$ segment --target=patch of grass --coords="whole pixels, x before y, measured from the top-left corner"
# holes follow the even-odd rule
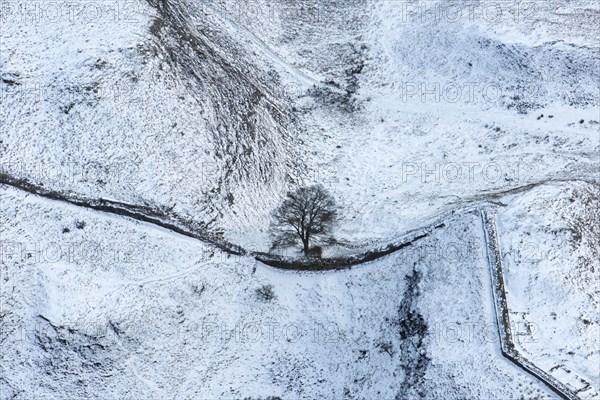
[[[164,25],[164,21],[162,18],[158,17],[156,19],[155,17],[149,29],[150,33],[151,33],[155,36],[159,36],[160,31],[163,27]]]
[[[257,289],[256,288],[256,293],[259,298],[264,301],[271,301],[276,298],[272,285],[264,285]]]

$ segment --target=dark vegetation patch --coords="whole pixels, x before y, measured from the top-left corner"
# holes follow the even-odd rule
[[[110,376],[118,373],[122,368],[122,358],[119,354],[117,340],[123,340],[129,343],[129,338],[123,337],[117,339],[115,331],[110,331],[110,327],[99,328],[94,331],[90,329],[83,331],[76,327],[53,324],[46,316],[38,315],[36,329],[32,334],[35,345],[41,349],[40,356],[33,361],[49,375],[55,376],[59,379],[77,374],[81,380],[92,380],[99,376]],[[86,390],[85,387],[74,386],[73,390]],[[81,395],[86,393],[77,393]]]
[[[239,45],[237,38],[230,37],[228,31],[217,24],[212,24],[204,18],[192,19],[193,15],[202,11],[211,12],[211,7],[202,8],[195,3],[179,2],[167,0],[148,0],[149,4],[157,10],[157,15],[149,29],[154,38],[153,47],[161,54],[158,58],[164,61],[185,85],[188,92],[197,101],[199,109],[210,112],[210,118],[205,117],[206,125],[213,138],[215,156],[223,161],[223,174],[217,183],[218,191],[226,193],[231,181],[250,178],[259,181],[271,181],[272,175],[284,166],[294,170],[300,159],[293,155],[296,147],[291,144],[297,136],[295,132],[300,128],[298,120],[291,110],[292,102],[282,97],[279,89],[268,76],[273,71],[264,71],[250,59],[246,49]],[[286,142],[291,145],[278,146],[278,142]]]
[[[276,298],[275,291],[274,293],[273,285],[263,285],[255,291],[258,298],[266,302],[271,301]]]
[[[396,398],[401,399],[408,397],[426,398],[426,394],[424,391],[424,379],[427,369],[430,364],[431,360],[427,355],[424,340],[428,333],[428,326],[418,309],[418,301],[420,294],[419,284],[422,277],[420,272],[413,267],[412,274],[406,276],[407,286],[404,297],[399,307],[398,312],[397,331],[401,339],[400,345],[401,361],[401,367],[404,372],[404,378],[400,385],[400,390]]]
[[[368,48],[366,44],[359,44],[350,43],[347,50],[343,52],[341,63],[348,66],[342,73],[341,84],[333,79],[327,80],[323,86],[313,86],[309,91],[309,95],[313,97],[318,103],[335,108],[344,112],[349,113],[360,111],[363,108],[356,95],[360,87],[360,76],[366,66]]]

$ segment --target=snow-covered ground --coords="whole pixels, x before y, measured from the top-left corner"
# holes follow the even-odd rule
[[[600,380],[600,233],[597,229],[600,225],[600,192],[598,186],[581,183],[570,185],[563,184],[540,187],[510,200],[507,208],[498,214],[498,218],[506,271],[507,294],[516,345],[529,359],[575,390],[581,390],[581,398],[599,398]]]
[[[4,169],[55,188],[170,208],[182,215],[203,222],[236,242],[257,243],[267,250],[269,216],[287,190],[300,183],[319,182],[329,187],[344,210],[336,234],[342,240],[358,243],[368,239],[385,238],[482,191],[494,191],[559,177],[592,179],[598,154],[598,36],[591,29],[598,17],[598,2],[540,3],[539,9],[525,10],[517,3],[466,2],[454,18],[442,3],[424,2],[415,11],[412,3],[388,1],[332,1],[313,3],[231,1],[217,2],[117,2],[120,12],[103,12],[94,19],[86,6],[69,18],[50,19],[49,4],[41,2],[28,14],[8,6],[1,32],[0,72],[3,80],[1,164]],[[484,17],[493,7],[501,7],[501,17]]]
[[[413,398],[423,392],[427,398],[552,398],[545,387],[500,355],[485,254],[481,251],[482,231],[477,213],[466,213],[448,221],[448,227],[420,244],[383,259],[341,272],[311,273],[281,272],[264,266],[250,258],[231,258],[198,242],[152,226],[39,198],[8,188],[2,194],[1,338],[0,391],[3,399],[56,398],[265,398],[270,395],[285,398]]]
[[[501,356],[480,219],[472,208],[475,200],[496,201],[508,300],[518,352],[586,398],[597,398],[600,390],[599,250],[600,69],[597,27],[600,7],[596,0],[530,2],[338,0],[315,1],[185,0],[122,0],[107,2],[38,0],[34,2],[0,1],[0,171],[55,190],[165,209],[250,250],[268,251],[270,215],[288,190],[310,182],[324,184],[340,206],[335,236],[348,253],[384,244],[452,209],[443,228],[399,252],[349,270],[315,273],[272,270],[249,257],[232,257],[206,244],[148,224],[66,205],[0,185],[0,399],[117,398],[394,398],[476,399],[553,398],[556,394]],[[323,254],[340,254],[340,248],[330,246]]]

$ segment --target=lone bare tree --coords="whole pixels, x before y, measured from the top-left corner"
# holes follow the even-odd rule
[[[299,238],[303,245],[303,250],[305,255],[309,255],[311,239],[325,236],[329,233],[334,222],[337,216],[335,203],[333,197],[326,191],[322,185],[315,185],[307,187],[302,187],[293,192],[289,192],[285,200],[275,211],[273,215],[274,219],[272,227],[279,242],[288,242],[295,241]]]

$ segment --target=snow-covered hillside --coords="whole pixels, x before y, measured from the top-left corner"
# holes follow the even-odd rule
[[[51,18],[43,3],[28,14],[18,8],[7,8],[1,33],[2,118],[3,130],[1,162],[4,169],[53,187],[93,195],[165,207],[201,222],[237,241],[259,242],[267,249],[269,215],[287,189],[301,183],[318,182],[329,186],[345,209],[336,235],[347,241],[384,238],[481,191],[492,191],[575,174],[580,178],[592,179],[598,154],[598,42],[590,29],[599,14],[597,2],[557,3],[512,15],[514,4],[503,5],[501,17],[486,17],[490,4],[467,2],[454,14],[432,1],[419,6],[402,2],[235,2],[171,1],[116,3],[118,10],[104,10],[96,18],[84,7],[69,18]],[[570,25],[557,29],[556,18],[564,18]]]
[[[46,200],[10,189],[2,191],[2,237],[14,239],[3,243],[0,357],[0,391],[3,399],[58,398],[267,398],[418,398],[422,393],[428,398],[552,398],[546,388],[500,355],[485,254],[481,251],[482,229],[477,213],[464,213],[448,222],[448,227],[422,243],[378,261],[342,272],[308,273],[276,271],[247,257],[235,258],[159,228]]]
[[[581,398],[598,398],[600,385],[600,302],[600,231],[600,192],[598,187],[582,183],[571,185],[556,185],[540,187],[516,198],[509,203],[509,207],[498,215],[505,258],[509,305],[515,327],[520,325],[518,341],[519,348],[533,361],[547,370],[562,381],[582,391]]]
[[[600,395],[600,193],[600,80],[599,3],[595,0],[570,0],[541,2],[337,0],[118,0],[114,2],[5,1],[0,2],[0,178],[23,179],[45,197],[0,182],[0,400],[84,398],[337,399],[543,399],[560,396],[596,400]],[[304,272],[271,268],[254,259],[251,253],[272,251],[271,218],[287,191],[307,184],[322,184],[340,205],[332,241],[323,244],[325,257],[390,250],[383,257],[338,271]],[[499,262],[516,352],[574,394],[557,393],[501,351],[502,317],[494,300],[493,273],[482,211],[490,209],[496,217]],[[219,238],[247,250],[243,256],[232,255],[211,244],[144,222],[47,198],[56,192],[65,198],[101,199],[152,211],[198,230],[197,238]],[[397,244],[433,221],[437,226],[412,243]]]

